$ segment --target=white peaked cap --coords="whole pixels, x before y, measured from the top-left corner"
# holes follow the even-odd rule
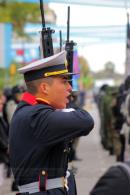
[[[68,72],[66,60],[66,51],[63,51],[59,53],[49,57],[42,59],[36,61],[31,63],[30,64],[23,67],[19,69],[18,68],[19,73],[24,74],[24,78],[26,82],[42,78],[54,76],[59,75],[64,75],[71,76],[77,73],[69,72]]]
[[[39,69],[48,67],[61,64],[65,64],[66,56],[66,51],[63,51],[59,53],[49,57],[38,60],[27,65],[23,67],[18,69],[19,73],[23,74],[27,72],[35,70],[39,70]]]

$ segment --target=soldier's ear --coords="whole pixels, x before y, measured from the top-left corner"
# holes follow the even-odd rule
[[[48,95],[50,86],[49,85],[48,83],[44,82],[43,81],[40,85],[40,88],[41,92],[45,94],[46,95]]]

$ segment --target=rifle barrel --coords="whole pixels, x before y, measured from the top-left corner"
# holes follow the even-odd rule
[[[68,14],[67,27],[67,40],[69,43],[69,39],[70,27],[70,6],[68,6]]]
[[[42,23],[42,27],[45,28],[45,20],[44,13],[43,4],[43,0],[40,0],[40,7],[41,13]]]

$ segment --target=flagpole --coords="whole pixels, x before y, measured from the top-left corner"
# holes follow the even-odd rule
[[[127,61],[128,57],[127,53],[128,54],[127,44],[128,40],[128,32],[129,20],[128,9],[127,4],[127,0],[125,0],[124,3],[124,5],[126,13],[126,47],[125,54],[126,52],[125,66],[125,79],[127,76],[128,62]]]
[[[129,13],[127,13],[127,21],[126,36],[126,67],[125,76],[126,78],[129,74],[130,76],[130,32],[129,17]]]
[[[127,0],[124,1],[125,5],[126,15],[127,19],[126,30],[126,53],[125,68],[125,78],[128,76],[130,76],[130,30],[129,15],[130,15],[129,12],[128,7]]]

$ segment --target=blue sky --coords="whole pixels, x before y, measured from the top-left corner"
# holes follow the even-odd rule
[[[70,5],[70,14],[71,18],[70,23],[71,26],[83,26],[92,26],[111,25],[126,25],[126,9],[122,8],[110,8],[100,7],[88,6]],[[97,71],[103,68],[105,63],[108,61],[111,61],[115,63],[117,72],[124,73],[125,61],[125,41],[127,40],[123,39],[125,40],[120,40],[116,43],[114,40],[110,43],[104,44],[103,42],[91,44],[91,40],[84,46],[80,46],[79,44],[78,50],[79,54],[84,56],[87,59],[92,70]],[[54,10],[57,16],[57,25],[66,25],[67,17],[67,4],[50,3],[50,7]],[[96,36],[96,31],[95,34]],[[87,34],[86,37],[87,39]]]

